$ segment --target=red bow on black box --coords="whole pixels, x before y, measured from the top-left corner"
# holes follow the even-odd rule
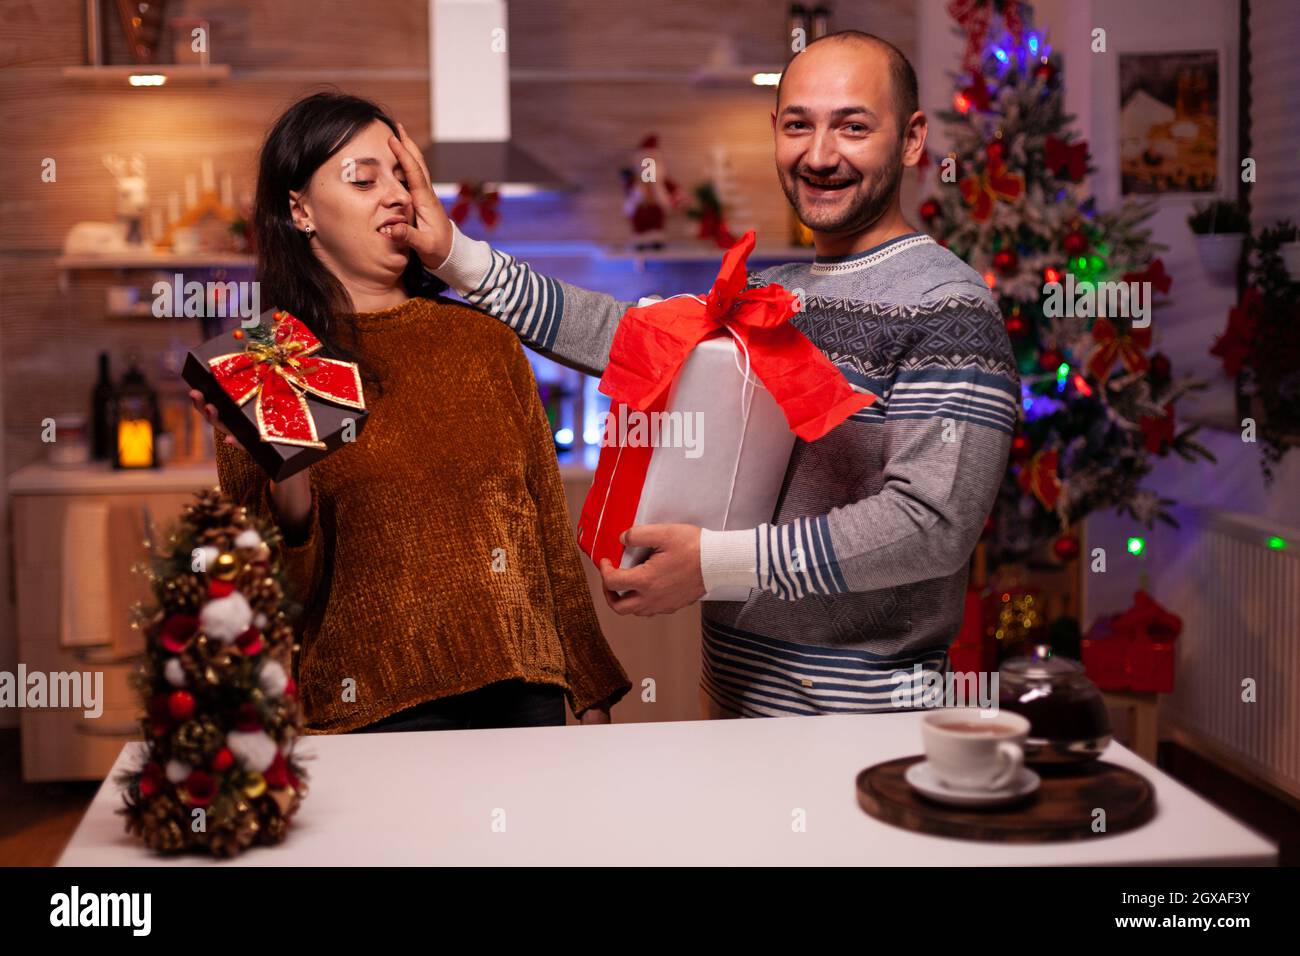
[[[181,376],[217,408],[221,424],[227,428],[274,481],[283,480],[358,437],[367,415],[357,364],[323,356],[321,341],[299,320],[285,311],[271,310],[263,314],[253,329],[240,328],[204,343],[189,352]]]

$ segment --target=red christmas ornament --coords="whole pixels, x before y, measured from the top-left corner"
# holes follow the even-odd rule
[[[269,767],[263,771],[263,776],[269,788],[274,789],[279,789],[289,785],[289,772],[287,763],[281,753],[277,752],[273,761]]]
[[[989,159],[994,161],[1002,159],[1004,152],[1004,147],[1001,142],[995,140],[988,145],[986,149],[986,153]]]
[[[171,693],[167,703],[168,711],[172,718],[181,722],[188,720],[193,714],[195,706],[194,696],[190,692],[183,690],[178,690]]]
[[[1064,361],[1064,356],[1058,349],[1047,349],[1039,356],[1039,364],[1044,370],[1055,371]]]
[[[1054,541],[1052,546],[1054,554],[1062,561],[1069,561],[1074,559],[1078,556],[1080,548],[1077,537],[1070,535],[1062,535]]]
[[[238,710],[235,723],[237,730],[248,732],[261,730],[263,725],[256,705],[250,702],[241,705]]]
[[[1063,248],[1068,255],[1078,255],[1085,251],[1088,247],[1088,238],[1086,234],[1081,231],[1076,229],[1066,234],[1063,240]]]
[[[1014,249],[1003,249],[995,253],[993,257],[993,265],[996,271],[1004,277],[1009,277],[1015,274],[1018,268],[1018,255]]]
[[[215,777],[205,771],[195,769],[186,779],[183,785],[188,804],[199,806],[205,806],[209,804],[216,794],[217,790]]]
[[[235,643],[241,652],[249,656],[259,653],[263,648],[262,634],[256,627],[250,627],[238,635],[235,639]]]
[[[1055,68],[1049,63],[1040,63],[1034,72],[1035,78],[1042,81],[1046,84],[1050,84],[1054,79],[1056,74]]]
[[[209,600],[213,600],[223,598],[228,596],[236,590],[236,588],[233,582],[213,579],[208,582],[207,593]]]
[[[147,798],[155,796],[162,788],[164,777],[162,770],[156,762],[149,762],[143,769],[142,775],[139,781],[139,792],[142,797]]]
[[[210,766],[213,771],[217,773],[221,773],[233,766],[234,760],[233,754],[228,747],[223,747],[213,756]]]
[[[164,621],[159,636],[159,642],[168,652],[180,654],[186,648],[196,632],[199,623],[198,618],[189,615],[173,614]]]
[[[1022,460],[1028,457],[1032,449],[1032,444],[1026,435],[1022,433],[1018,433],[1013,438],[1011,445],[1011,456],[1017,460]]]
[[[232,332],[232,337],[237,340],[242,340],[245,334],[242,329],[237,329]]]
[[[1005,326],[1009,335],[1014,336],[1019,336],[1024,334],[1027,329],[1026,321],[1020,314],[1014,313],[1006,319]]]
[[[939,204],[933,200],[926,200],[920,207],[920,216],[926,222],[930,222],[939,216],[940,209]]]

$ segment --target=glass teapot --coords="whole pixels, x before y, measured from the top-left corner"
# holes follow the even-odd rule
[[[1049,645],[1036,645],[1028,655],[1008,659],[999,668],[999,707],[1024,715],[1031,723],[1029,735],[1023,746],[1026,763],[1048,764],[1077,763],[1094,759],[1106,749],[1112,738],[1108,713],[1100,690],[1085,674],[1082,664],[1074,660],[1054,655]]]

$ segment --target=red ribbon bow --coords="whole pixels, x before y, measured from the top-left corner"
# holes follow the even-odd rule
[[[1132,272],[1124,273],[1122,277],[1124,282],[1150,282],[1154,288],[1162,294],[1168,294],[1172,284],[1172,277],[1165,271],[1162,260],[1158,258],[1150,263],[1142,272]]]
[[[458,224],[466,219],[473,208],[477,207],[479,215],[486,228],[493,228],[499,220],[499,193],[494,189],[488,189],[482,184],[462,183],[457,198],[448,213],[449,217]]]
[[[1120,359],[1130,373],[1146,371],[1150,363],[1144,351],[1151,343],[1151,327],[1133,329],[1130,334],[1121,334],[1113,323],[1105,318],[1097,318],[1092,329],[1092,335],[1096,343],[1086,363],[1087,371],[1098,381],[1104,383],[1109,376],[1116,359]]]
[[[1087,142],[1083,141],[1071,144],[1053,135],[1048,135],[1045,139],[1045,164],[1054,175],[1072,182],[1079,182],[1085,176],[1088,154]]]
[[[359,371],[356,364],[314,355],[322,346],[314,334],[294,316],[282,311],[276,312],[271,344],[249,340],[244,351],[217,356],[209,360],[209,369],[225,392],[240,406],[251,399],[256,399],[256,419],[260,436],[264,441],[323,449],[305,394],[309,393],[347,407],[365,410]]]
[[[1008,172],[1006,162],[1000,157],[990,157],[985,169],[978,174],[964,177],[959,184],[964,201],[972,208],[972,217],[978,221],[985,221],[990,218],[995,200],[1000,199],[1010,202],[1018,200],[1024,192],[1025,184],[1024,177],[1018,173]]]
[[[750,230],[725,254],[719,274],[704,303],[689,297],[666,300],[644,308],[629,308],[616,328],[608,364],[598,387],[613,400],[640,411],[657,410],[688,356],[698,343],[729,328],[748,351],[751,367],[783,411],[792,432],[807,442],[820,438],[853,413],[875,402],[874,394],[854,392],[838,369],[788,320],[796,313],[797,298],[778,284],[747,290],[746,258],[755,246],[755,232]]]
[[[1058,473],[1059,455],[1057,451],[1038,451],[1026,466],[1021,469],[1017,479],[1019,485],[1024,492],[1031,494],[1049,511],[1054,510],[1062,489],[1062,484]]]

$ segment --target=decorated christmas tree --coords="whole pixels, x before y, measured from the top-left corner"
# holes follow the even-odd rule
[[[951,151],[936,164],[936,189],[919,210],[927,231],[983,275],[1003,314],[1022,378],[1022,419],[986,538],[994,563],[1073,559],[1080,549],[1072,527],[1091,512],[1113,507],[1149,527],[1157,519],[1169,521],[1169,501],[1141,485],[1157,457],[1173,452],[1189,459],[1211,456],[1194,438],[1196,427],[1177,428],[1174,408],[1182,395],[1203,383],[1175,378],[1168,358],[1152,349],[1152,309],[1172,286],[1144,224],[1152,209],[1129,201],[1110,213],[1098,211],[1083,182],[1090,169],[1087,143],[1075,139],[1063,107],[1061,60],[1033,24],[1031,7],[1011,0],[954,0],[949,8],[968,38],[963,72],[957,74],[952,109],[938,113],[950,133]]]
[[[243,510],[214,490],[197,494],[165,548],[157,550],[149,574],[158,606],[138,611],[146,642],[144,664],[136,678],[144,703],[143,729],[148,752],[144,766],[121,775],[127,829],[156,851],[170,853],[199,848],[219,857],[233,856],[252,845],[280,843],[306,791],[303,769],[292,753],[301,729],[301,712],[292,678],[293,630],[286,617],[274,530],[258,527]]]

